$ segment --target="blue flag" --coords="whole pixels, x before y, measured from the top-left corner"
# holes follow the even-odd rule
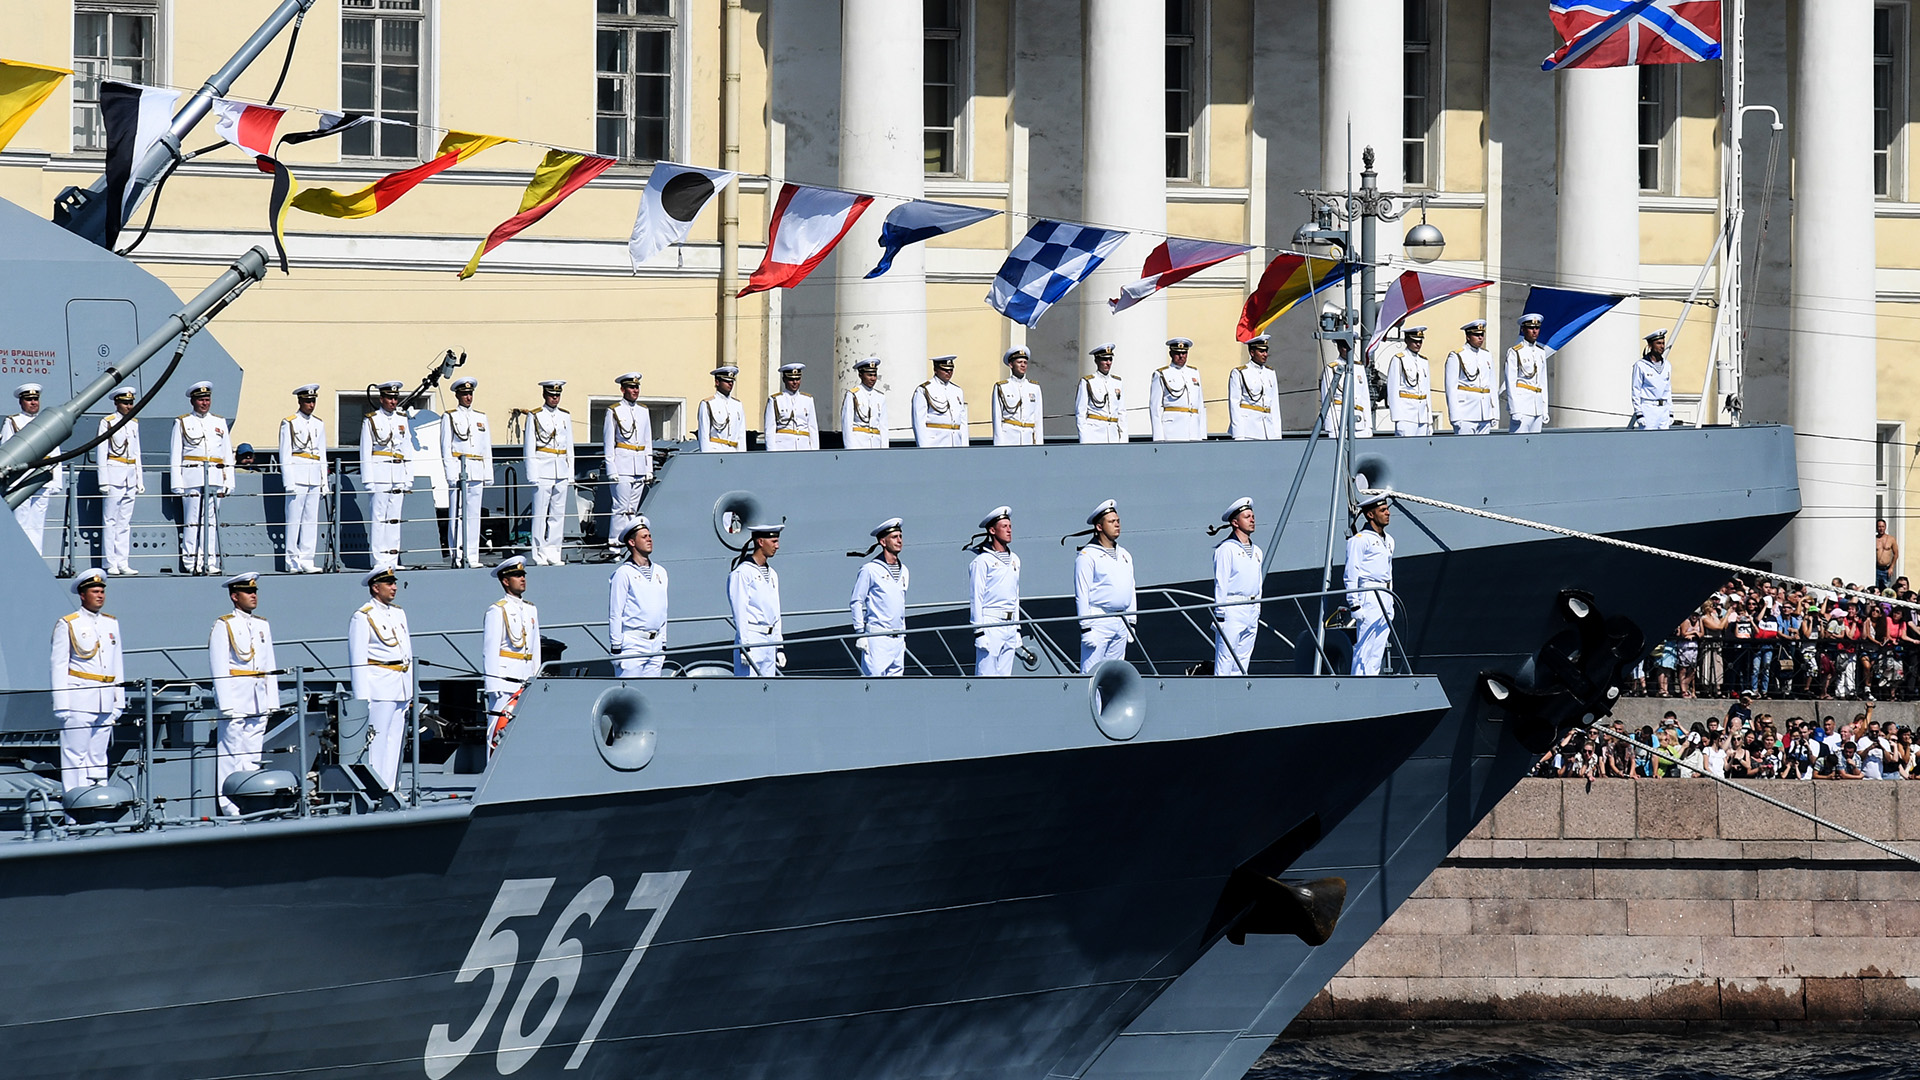
[[[871,279],[888,271],[900,250],[909,245],[922,242],[998,215],[999,211],[921,200],[915,200],[894,208],[884,222],[878,242],[885,249],[878,265],[864,277]]]
[[[1010,253],[995,277],[986,300],[990,305],[1010,319],[1032,328],[1052,305],[1066,296],[1112,254],[1128,236],[1128,232],[1044,220],[1036,222]]]
[[[1591,323],[1624,300],[1627,296],[1583,292],[1572,290],[1533,286],[1529,291],[1525,309],[1527,313],[1541,315],[1543,329],[1538,343],[1553,351],[1561,349]]]

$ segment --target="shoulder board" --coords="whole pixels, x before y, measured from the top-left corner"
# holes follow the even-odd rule
[[[919,388],[925,388],[930,387],[932,380],[928,380],[920,384]]]
[[[373,603],[369,602],[360,608],[357,613],[371,613],[374,606]]]
[[[777,401],[778,393],[769,395],[769,402]]]
[[[996,388],[1003,386],[1008,385],[1010,380],[1001,380],[995,383]]]
[[[805,397],[811,400],[813,396],[810,393],[802,392],[797,396]]]
[[[63,617],[62,622],[70,622],[78,618],[79,612],[73,612]]]
[[[98,614],[100,618],[117,622],[117,616],[106,613],[104,611]]]
[[[504,608],[508,602],[506,598],[503,597],[497,601],[491,606]]]
[[[283,420],[283,423],[289,423],[293,422],[296,418],[296,416],[292,416],[290,415]]]
[[[1091,382],[1095,376],[1090,374],[1083,376],[1083,381]]]
[[[228,621],[232,619],[232,613],[221,616],[216,621]]]
[[[187,418],[191,414],[182,414],[177,417],[178,420],[183,420]]]
[[[1237,372],[1241,372],[1243,373],[1248,370],[1250,365],[1243,364],[1233,369]]]
[[[1123,377],[1117,374],[1111,374],[1107,376],[1115,381],[1123,381]]]
[[[1156,370],[1156,373],[1162,373],[1171,370],[1172,365],[1166,365]]]

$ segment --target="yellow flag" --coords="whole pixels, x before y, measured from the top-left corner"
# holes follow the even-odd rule
[[[53,93],[63,78],[73,73],[67,69],[0,59],[0,150],[4,149],[13,137],[46,99]]]
[[[517,140],[450,130],[443,139],[435,157],[417,166],[391,174],[358,191],[342,193],[326,188],[313,188],[302,191],[293,197],[291,205],[303,211],[329,217],[347,219],[366,217],[378,212],[430,177],[494,146]]]
[[[616,163],[616,159],[549,149],[523,195],[519,213],[501,224],[478,247],[459,277],[464,280],[474,274],[483,255],[538,221],[573,193]]]

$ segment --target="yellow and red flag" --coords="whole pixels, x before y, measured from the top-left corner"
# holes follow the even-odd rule
[[[523,195],[519,212],[495,228],[479,246],[458,277],[464,280],[474,274],[481,259],[485,254],[540,220],[572,194],[616,163],[616,159],[549,149]]]
[[[1283,252],[1268,265],[1255,291],[1247,298],[1237,329],[1237,341],[1246,342],[1264,332],[1267,326],[1301,300],[1345,279],[1352,272],[1353,264],[1336,260]]]
[[[0,59],[0,149],[4,149],[11,139],[60,84],[60,80],[73,73],[68,69]]]
[[[326,188],[311,188],[294,195],[291,206],[307,212],[333,218],[352,219],[370,216],[389,206],[425,180],[492,147],[517,140],[450,130],[440,143],[436,156],[420,165],[383,177],[367,187],[348,193],[342,193]]]

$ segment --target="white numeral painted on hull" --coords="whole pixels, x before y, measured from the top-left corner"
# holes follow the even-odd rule
[[[584,886],[560,912],[541,948],[504,1023],[495,1063],[500,1075],[510,1075],[525,1066],[544,1045],[566,1009],[579,977],[586,949],[578,938],[568,936],[583,919],[591,929],[616,892],[613,880],[603,875]],[[456,985],[469,983],[484,973],[492,976],[485,1005],[461,1035],[454,1037],[447,1023],[432,1026],[422,1058],[428,1080],[442,1080],[464,1061],[479,1043],[505,996],[519,962],[519,935],[501,925],[509,919],[538,915],[556,880],[552,878],[504,880],[455,978]],[[623,908],[628,911],[652,911],[646,925],[625,959],[568,1060],[564,1069],[579,1068],[652,942],[690,874],[690,870],[643,874]],[[531,1031],[526,1029],[527,1012],[540,991],[551,982],[554,986],[553,1000]]]

